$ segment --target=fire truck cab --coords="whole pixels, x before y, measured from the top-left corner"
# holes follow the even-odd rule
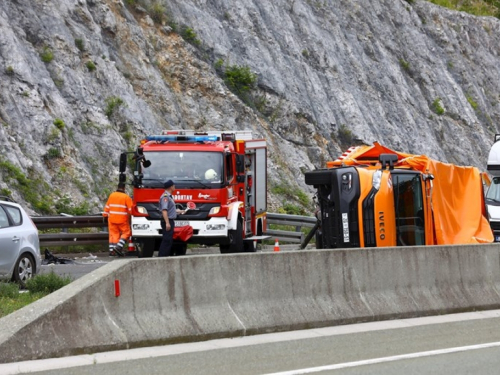
[[[174,181],[175,187],[173,195],[177,207],[187,212],[176,217],[176,227],[192,226],[193,234],[187,242],[174,239],[174,254],[182,255],[186,253],[187,243],[202,244],[210,246],[218,244],[222,253],[230,253],[244,251],[255,251],[254,241],[262,240],[266,227],[267,193],[267,152],[266,141],[262,139],[253,139],[250,131],[219,131],[197,132],[189,130],[177,130],[158,135],[147,136],[132,155],[133,175],[132,179],[133,191],[132,239],[138,249],[139,257],[150,257],[159,247],[162,238],[161,213],[158,207],[159,200],[164,191],[163,184],[169,180]],[[120,164],[120,181],[126,180],[125,172],[128,153],[122,153]]]

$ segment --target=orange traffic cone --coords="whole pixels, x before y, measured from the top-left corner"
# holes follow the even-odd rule
[[[274,252],[279,252],[280,250],[278,239],[276,239],[275,242],[274,248]]]
[[[131,252],[135,251],[135,246],[133,242],[132,243],[132,238],[129,239],[128,247],[128,251]]]

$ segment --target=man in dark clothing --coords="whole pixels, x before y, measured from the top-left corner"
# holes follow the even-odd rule
[[[175,185],[172,180],[168,180],[164,185],[165,191],[160,198],[159,205],[159,209],[161,213],[162,243],[161,242],[158,254],[159,257],[166,257],[172,255],[173,236],[175,225],[175,219],[178,214],[183,214],[186,212],[176,208],[172,195],[172,193],[175,189]]]

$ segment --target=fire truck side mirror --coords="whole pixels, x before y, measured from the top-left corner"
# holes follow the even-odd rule
[[[120,174],[123,174],[125,172],[127,164],[127,153],[123,152],[125,153],[121,153],[120,158],[119,166],[119,170]]]
[[[244,155],[236,154],[236,172],[239,174],[243,173],[245,172],[244,165]],[[237,176],[239,177],[241,176]]]

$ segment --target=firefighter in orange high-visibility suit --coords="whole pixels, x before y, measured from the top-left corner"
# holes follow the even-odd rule
[[[120,182],[116,191],[110,194],[110,195],[104,209],[103,216],[108,218],[109,246],[110,255],[114,255],[114,253],[124,257],[123,248],[131,236],[130,220],[132,209],[132,200],[125,191],[125,183]]]

